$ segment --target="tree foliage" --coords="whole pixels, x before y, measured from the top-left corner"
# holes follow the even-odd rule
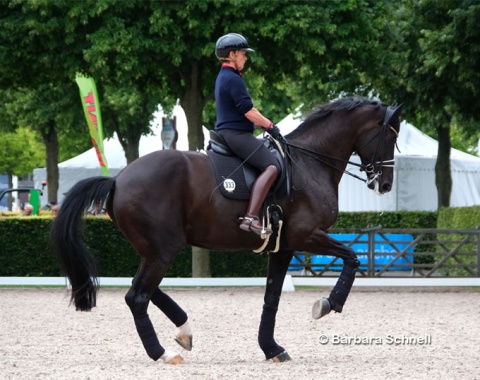
[[[397,3],[391,23],[386,26],[394,38],[390,38],[384,60],[380,61],[379,72],[372,71],[370,75],[375,89],[386,99],[398,98],[405,103],[404,116],[424,130],[434,131],[440,144],[436,166],[436,180],[439,198],[439,206],[448,206],[450,201],[451,187],[450,162],[450,128],[455,123],[460,126],[468,139],[478,126],[479,110],[474,104],[479,95],[480,79],[477,62],[480,58],[479,31],[477,25],[480,18],[480,3],[474,0],[448,0],[439,2],[434,0],[403,0]]]
[[[32,172],[34,168],[40,166],[45,159],[45,154],[41,140],[37,134],[28,128],[24,127],[16,129],[14,132],[4,133],[0,133],[0,172],[22,177]]]
[[[68,139],[69,143],[62,146],[61,157],[71,157],[72,151],[66,151],[78,144],[79,148],[84,147],[88,137],[82,112],[79,99],[78,92],[73,81],[71,81],[62,86],[49,83],[38,84],[35,88],[23,87],[0,91],[3,96],[4,103],[0,110],[0,115],[6,128],[13,129],[26,126],[35,131],[41,137],[45,159],[43,163],[37,163],[37,167],[47,166],[48,200],[57,200],[58,180],[58,169],[59,147],[58,141],[64,141]],[[80,140],[78,136],[84,136]],[[73,151],[78,153],[78,149]]]
[[[448,204],[450,128],[454,123],[467,139],[477,131],[480,108],[476,106],[479,88],[480,34],[478,27],[480,4],[475,0],[329,0],[307,1],[275,0],[172,0],[154,1],[130,0],[87,0],[79,2],[39,0],[0,0],[0,92],[10,93],[8,105],[0,109],[0,114],[17,115],[10,126],[28,125],[40,132],[47,147],[47,170],[54,193],[58,154],[65,146],[58,146],[58,141],[65,141],[65,136],[74,135],[76,140],[88,140],[74,79],[77,72],[92,76],[98,85],[106,136],[117,132],[129,163],[138,156],[140,136],[148,132],[153,112],[159,104],[168,112],[178,99],[187,114],[189,149],[203,148],[202,124],[212,128],[214,121],[213,89],[219,65],[214,54],[215,41],[223,34],[237,32],[245,35],[256,52],[250,55],[244,75],[256,107],[275,122],[302,104],[304,109],[346,93],[368,94],[375,90],[388,103],[404,102],[406,117],[425,130],[436,130],[440,143],[437,178],[442,206]]]

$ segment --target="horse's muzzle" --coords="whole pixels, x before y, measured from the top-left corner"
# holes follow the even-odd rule
[[[368,188],[374,191],[378,195],[382,195],[391,191],[392,189],[392,181],[388,179],[386,179],[381,176],[379,176],[372,181],[367,184]]]

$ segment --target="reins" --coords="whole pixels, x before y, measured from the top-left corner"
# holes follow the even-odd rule
[[[336,166],[325,160],[328,159],[333,160],[344,163],[354,166],[365,169],[366,165],[357,163],[352,161],[340,159],[340,158],[313,151],[309,149],[287,142],[289,141],[284,141],[283,144],[289,147],[291,147],[301,151],[307,155],[336,170],[340,171]],[[351,176],[364,182],[366,182],[366,180],[346,170],[342,172]],[[287,155],[290,160],[293,161],[293,159],[287,149]]]
[[[362,148],[372,142],[376,138],[379,136],[376,149],[369,164],[358,163],[348,160],[340,159],[340,158],[313,151],[289,142],[283,138],[282,144],[287,147],[291,147],[296,149],[332,168],[335,170],[340,171],[335,165],[325,160],[326,159],[344,163],[360,168],[360,171],[364,171],[369,175],[373,174],[373,177],[366,179],[360,177],[346,170],[342,172],[366,183],[369,184],[382,174],[381,169],[384,167],[394,168],[394,159],[390,160],[384,160],[376,161],[380,147],[384,144],[386,136],[386,131],[389,129],[394,132],[396,138],[398,138],[398,132],[390,124],[390,120],[395,113],[402,105],[394,107],[387,107],[379,133],[374,136],[362,146]],[[290,161],[294,162],[288,149],[285,149],[287,157]]]

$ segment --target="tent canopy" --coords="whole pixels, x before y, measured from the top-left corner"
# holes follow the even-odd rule
[[[435,167],[438,150],[438,142],[405,121],[402,121],[397,143],[400,151],[395,153],[394,184],[392,191],[382,196],[377,195],[367,188],[366,184],[348,175],[343,176],[339,186],[339,211],[382,211],[415,210],[433,211],[437,209],[438,197],[435,181]],[[451,198],[451,207],[460,207],[476,205],[480,205],[480,158],[451,148],[451,171],[453,184]],[[284,136],[295,129],[301,122],[299,118],[289,114],[287,117],[277,124]],[[365,179],[365,176],[356,166],[348,165],[346,170]],[[350,160],[359,163],[358,156],[352,156]]]
[[[155,113],[151,127],[152,133],[141,137],[139,145],[139,156],[145,155],[157,150],[162,150],[161,132],[162,128],[162,119],[166,115],[160,110]],[[116,133],[113,137],[104,140],[104,149],[109,169],[120,169],[126,166],[126,160],[125,153]],[[92,148],[85,152],[66,161],[59,163],[59,168],[81,168],[96,169],[99,165],[95,150]],[[188,139],[187,135],[188,131],[187,123],[185,114],[182,108],[178,105],[173,109],[173,114],[176,118],[176,123],[178,134],[177,149],[182,150],[188,150]]]
[[[344,175],[339,186],[339,211],[376,211],[421,210],[431,211],[437,209],[437,192],[435,184],[435,166],[438,148],[438,142],[405,121],[401,125],[398,143],[400,151],[395,153],[395,177],[393,190],[389,193],[379,197],[362,182],[348,175]],[[480,204],[480,158],[457,150],[451,149],[451,170],[453,183],[451,207],[471,206]],[[61,201],[68,190],[80,179],[102,175],[94,148],[59,164],[60,178],[58,200]],[[116,135],[110,139],[104,141],[106,156],[110,175],[116,175],[126,164],[125,153]],[[163,112],[159,110],[155,115],[151,134],[141,138],[139,149],[140,157],[162,148],[161,134]],[[173,114],[177,119],[177,129],[178,133],[177,150],[188,150],[188,128],[184,110],[176,105]],[[301,120],[291,114],[277,124],[283,135],[287,135],[300,124]],[[46,178],[46,168],[34,169],[35,186],[40,186],[40,182]],[[348,165],[347,170],[363,178],[365,174],[360,172],[358,168]],[[42,204],[48,203],[45,190],[42,200]],[[205,142],[208,142],[208,131],[204,128]],[[358,157],[352,156],[351,160],[358,162]]]
[[[91,148],[85,152],[68,160],[62,162],[58,164],[59,172],[59,179],[58,202],[62,201],[67,191],[78,181],[85,178],[102,175],[95,149]],[[160,108],[154,115],[154,119],[151,125],[151,134],[142,136],[139,143],[139,155],[143,156],[152,152],[162,149],[161,130],[162,132],[162,118],[166,116]],[[127,165],[125,153],[115,132],[114,137],[104,140],[104,149],[109,171],[109,175],[114,176]],[[188,127],[185,113],[178,104],[173,110],[173,114],[176,118],[176,127],[178,132],[177,149],[182,150],[188,150]],[[39,168],[34,170],[34,182],[36,187],[41,188],[41,181],[46,179],[46,168]],[[44,191],[41,200],[42,205],[47,204],[49,200],[47,198],[47,191]],[[205,139],[209,132],[204,129]]]

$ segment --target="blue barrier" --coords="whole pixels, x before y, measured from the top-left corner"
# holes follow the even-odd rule
[[[290,265],[288,269],[290,271],[296,271],[303,270],[304,267],[303,262],[305,260],[305,256],[300,254],[298,254],[296,255],[303,261],[300,261],[294,255],[290,263],[291,267]]]
[[[399,251],[404,250],[409,244],[413,240],[413,236],[408,234],[385,234],[386,240],[381,234],[375,234],[374,239],[375,240],[374,247],[375,252],[374,259],[374,267],[376,271],[381,270],[395,258]],[[350,246],[357,253],[361,270],[367,270],[368,262],[368,234],[363,234],[359,236],[356,234],[330,234],[331,237],[347,245],[351,242],[357,239],[355,243]],[[311,255],[312,270],[322,270],[336,258],[332,255]],[[398,258],[395,262],[388,270],[400,271],[412,269],[411,264],[413,261],[413,255],[407,255],[408,261],[403,257]],[[343,266],[342,259],[337,259],[335,263],[330,266],[327,270],[341,270]],[[294,257],[290,264],[299,263],[299,261]],[[414,252],[414,246],[411,246],[406,252]],[[294,269],[289,266],[289,270],[295,270],[304,269],[297,266]],[[299,255],[303,259],[304,255]]]

